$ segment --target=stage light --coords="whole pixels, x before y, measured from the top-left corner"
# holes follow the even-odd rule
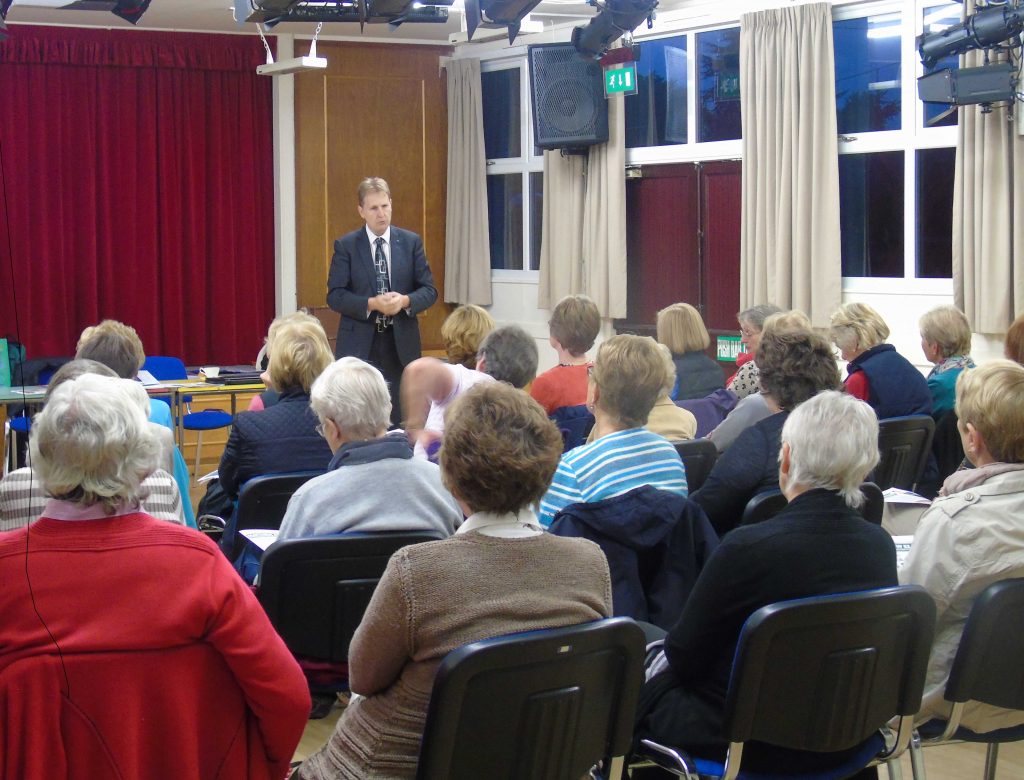
[[[572,35],[572,43],[579,54],[588,58],[598,58],[604,55],[615,41],[624,35],[630,33],[646,19],[650,20],[659,0],[608,0],[597,14],[587,25],[574,28]]]
[[[988,48],[997,45],[1018,34],[1024,29],[1024,8],[1002,5],[984,8],[958,24],[943,30],[918,36],[916,43],[922,62],[926,68],[931,68],[944,57],[962,54],[971,50]]]

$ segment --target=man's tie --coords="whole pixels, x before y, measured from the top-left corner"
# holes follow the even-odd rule
[[[376,272],[377,284],[377,292],[379,296],[390,291],[387,263],[383,248],[384,244],[384,237],[379,237],[375,240],[374,263]],[[382,332],[392,324],[392,317],[378,312],[376,322],[378,331]]]

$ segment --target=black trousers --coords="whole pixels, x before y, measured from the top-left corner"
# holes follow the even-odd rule
[[[375,330],[368,361],[381,371],[388,385],[392,403],[391,422],[392,426],[400,426],[403,418],[400,403],[400,384],[404,366],[399,358],[396,346],[393,327],[389,327],[381,331]]]

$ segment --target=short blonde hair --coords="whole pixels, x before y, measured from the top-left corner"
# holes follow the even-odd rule
[[[999,359],[988,362],[977,368],[963,370],[957,380],[956,391],[956,413],[963,425],[972,424],[981,435],[989,451],[997,461],[1009,463],[1024,463],[1024,367],[1012,361]]]
[[[453,364],[459,364],[472,369],[476,367],[477,355],[480,343],[496,326],[492,316],[484,309],[474,304],[467,304],[458,307],[448,315],[441,327],[441,334],[449,362]]]
[[[268,371],[271,383],[276,390],[281,391],[293,388],[300,388],[309,394],[313,382],[333,360],[326,334],[319,320],[308,313],[300,311],[274,320],[269,328],[267,337]]]
[[[377,177],[367,177],[362,180],[358,186],[357,190],[358,202],[361,207],[364,203],[365,197],[371,193],[376,192],[385,194],[390,201],[391,195],[389,187],[387,183],[383,178]]]
[[[922,339],[935,345],[942,360],[956,355],[967,356],[971,351],[971,328],[964,313],[953,305],[943,305],[930,310],[920,317],[919,326]]]
[[[672,354],[678,355],[707,349],[710,344],[710,337],[699,311],[689,303],[674,303],[658,312],[656,323],[657,340],[668,347]]]
[[[76,349],[76,358],[94,360],[110,368],[121,378],[134,379],[144,363],[146,358],[141,340],[134,328],[118,321],[107,319],[94,326],[84,329],[79,339]]]
[[[603,342],[598,350],[592,374],[593,381],[600,391],[598,406],[627,428],[641,427],[646,423],[650,412],[667,383],[667,369],[656,342],[651,337],[626,334],[619,334]]]
[[[806,314],[799,310],[781,311],[768,316],[763,323],[762,332],[774,331],[778,332],[792,330],[813,330],[811,323]]]
[[[830,338],[843,350],[866,350],[884,343],[890,335],[890,330],[878,312],[867,304],[854,302],[841,305],[831,316],[830,325]]]
[[[657,343],[658,350],[662,357],[665,365],[666,373],[666,383],[663,388],[665,394],[670,394],[675,386],[677,374],[677,369],[670,350],[664,343]]]
[[[561,299],[554,308],[548,323],[550,335],[554,338],[573,356],[580,357],[593,347],[594,342],[600,330],[600,313],[595,302],[586,295],[570,295]]]
[[[31,464],[44,488],[50,495],[86,506],[101,504],[108,514],[122,503],[137,503],[142,497],[141,483],[156,467],[159,445],[131,385],[123,380],[88,374],[61,383],[53,392],[34,420],[30,435]]]

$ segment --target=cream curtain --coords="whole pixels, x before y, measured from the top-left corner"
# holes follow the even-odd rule
[[[538,299],[539,308],[549,309],[565,295],[583,293],[593,298],[604,317],[624,317],[626,313],[626,257],[624,107],[623,97],[619,95],[609,99],[609,142],[591,147],[586,156],[561,156],[559,151],[545,152],[540,281]]]
[[[980,333],[1004,333],[1017,314],[1024,311],[1024,159],[1024,141],[1015,125],[1008,123],[1010,108],[1000,107],[985,115],[977,105],[959,109],[959,133],[956,154],[953,212],[953,272],[955,304],[965,312],[973,330]],[[982,52],[974,51],[962,57],[963,66],[982,66]],[[975,4],[969,0],[965,4],[965,15],[975,12]]]
[[[746,14],[741,17],[741,97],[743,148],[741,251],[741,307],[769,302],[806,312],[815,326],[827,326],[832,312],[841,302],[841,274],[837,131],[836,125],[832,23],[829,3],[816,3]]]
[[[487,202],[486,167],[482,112],[480,60],[476,59],[461,59],[447,61],[448,125],[448,148],[444,300],[453,303],[488,305],[492,303]]]

